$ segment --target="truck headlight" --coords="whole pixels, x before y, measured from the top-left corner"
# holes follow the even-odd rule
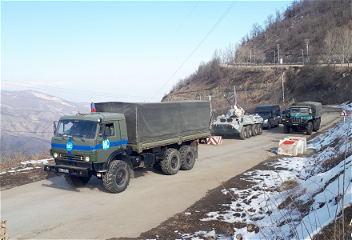
[[[89,162],[90,161],[90,157],[88,156],[86,156],[85,159],[86,162]]]
[[[55,152],[53,155],[54,158],[58,158],[58,153]]]

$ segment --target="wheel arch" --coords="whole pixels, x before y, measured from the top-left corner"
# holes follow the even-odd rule
[[[125,162],[129,165],[131,169],[133,169],[132,162],[129,156],[125,151],[121,150],[118,150],[114,152],[107,158],[107,160],[103,165],[103,170],[108,170],[110,165],[112,161],[116,160],[120,160]]]

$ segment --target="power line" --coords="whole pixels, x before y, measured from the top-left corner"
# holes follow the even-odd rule
[[[213,31],[220,23],[223,19],[233,7],[238,1],[239,0],[236,0],[232,2],[228,8],[219,19],[211,29],[201,41],[197,46],[186,59],[175,72],[165,83],[155,94],[150,100],[152,100],[166,85],[177,73],[190,58],[195,52],[202,44],[208,37]]]
[[[161,53],[173,38],[176,34],[181,28],[186,21],[193,12],[199,3],[200,0],[195,4],[195,6],[193,8],[186,17],[177,29],[170,38],[165,44],[154,58],[149,64],[145,70],[143,72],[138,79],[138,82],[144,74],[150,67],[155,61]]]

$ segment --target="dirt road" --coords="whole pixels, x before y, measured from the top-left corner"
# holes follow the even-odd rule
[[[155,227],[175,214],[182,211],[206,195],[207,191],[218,186],[220,182],[226,181],[263,161],[269,156],[274,155],[270,150],[277,148],[279,140],[286,136],[283,132],[283,127],[281,126],[270,130],[264,130],[262,135],[245,140],[233,139],[224,139],[223,144],[218,146],[206,145],[199,145],[199,157],[194,168],[190,171],[180,171],[177,175],[171,176],[165,175],[157,168],[135,170],[135,175],[126,191],[119,194],[111,194],[106,192],[100,180],[94,178],[83,188],[75,189],[67,185],[63,177],[56,177],[7,190],[1,192],[1,218],[7,221],[8,232],[11,238],[38,239],[103,239],[116,237],[137,237],[143,232]],[[340,109],[324,108],[321,132],[341,120]]]

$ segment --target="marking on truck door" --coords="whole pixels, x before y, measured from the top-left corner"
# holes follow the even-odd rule
[[[69,140],[66,145],[66,149],[67,149],[69,154],[71,154],[71,152],[73,148],[72,139],[69,139]]]
[[[105,150],[109,149],[110,145],[110,143],[109,139],[104,139],[102,143],[102,146],[104,150]]]

